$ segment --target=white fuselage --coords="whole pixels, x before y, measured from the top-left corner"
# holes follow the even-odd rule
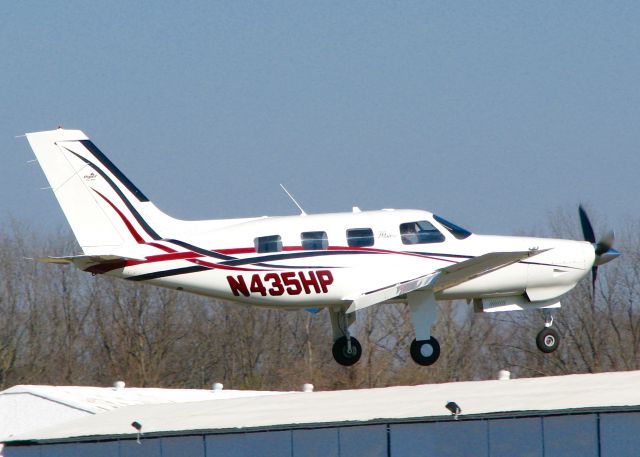
[[[176,233],[176,242],[165,239],[139,246],[139,256],[148,260],[128,262],[125,267],[112,270],[108,274],[213,297],[266,307],[300,308],[323,307],[348,303],[348,298],[416,277],[490,252],[538,250],[545,251],[535,256],[437,293],[437,299],[469,299],[527,294],[529,301],[541,301],[557,298],[575,286],[578,281],[588,273],[594,261],[594,249],[590,243],[555,239],[501,236],[469,235],[461,239],[437,221],[430,212],[415,210],[382,210],[361,212],[260,218],[236,221],[216,221],[214,229],[192,234]],[[406,245],[401,234],[400,225],[416,221],[427,221],[441,233],[441,240]],[[346,234],[348,229],[369,229],[373,245],[364,247],[351,246]],[[300,234],[326,232],[325,246],[303,247]],[[257,238],[279,236],[279,242],[266,247],[274,252],[257,252]]]
[[[333,335],[332,353],[337,362],[348,367],[357,362],[363,351],[349,329],[358,310],[389,301],[407,301],[415,336],[408,351],[415,362],[426,367],[439,359],[439,342],[430,333],[438,315],[437,299],[472,299],[475,311],[495,312],[528,309],[544,309],[545,327],[535,339],[539,349],[547,353],[556,350],[560,336],[550,328],[553,321],[550,309],[560,307],[559,298],[573,288],[592,268],[595,281],[596,267],[620,255],[613,248],[613,233],[597,242],[585,210],[579,209],[585,242],[539,238],[475,235],[425,210],[387,210],[344,213],[220,220],[187,221],[175,219],[159,210],[81,131],[59,129],[26,135],[82,250],[82,255],[41,258],[47,263],[72,263],[82,270],[252,305],[287,309],[328,307]]]

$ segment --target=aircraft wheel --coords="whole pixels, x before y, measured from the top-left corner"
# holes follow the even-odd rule
[[[440,355],[440,346],[438,340],[433,336],[428,340],[424,340],[418,341],[414,339],[411,344],[410,351],[411,356],[415,363],[424,366],[428,366],[434,364],[438,359]]]
[[[560,336],[554,329],[550,328],[545,328],[539,332],[536,338],[536,344],[539,350],[545,353],[550,353],[555,351],[559,345],[560,341]]]
[[[334,342],[332,350],[333,356],[337,363],[344,366],[351,366],[358,362],[362,354],[362,349],[360,344],[356,338],[351,337],[351,351],[348,350],[347,339],[344,335]]]

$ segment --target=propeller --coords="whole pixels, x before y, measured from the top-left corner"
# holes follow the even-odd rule
[[[582,230],[585,241],[589,242],[594,246],[595,254],[594,264],[592,268],[592,290],[594,290],[597,276],[597,272],[598,266],[602,265],[616,258],[620,255],[620,252],[613,248],[615,237],[613,230],[608,232],[597,242],[593,227],[583,206],[579,205],[579,213]]]

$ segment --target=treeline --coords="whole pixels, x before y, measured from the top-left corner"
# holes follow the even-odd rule
[[[40,237],[16,224],[0,228],[0,390],[17,384],[110,385],[116,380],[124,380],[130,386],[210,388],[213,382],[223,382],[228,389],[298,389],[307,381],[324,390],[496,378],[498,371],[505,368],[518,377],[640,369],[640,223],[634,223],[618,233],[617,246],[624,256],[600,269],[595,298],[588,278],[562,300],[564,307],[556,313],[554,327],[564,336],[558,351],[547,356],[536,350],[534,338],[543,325],[542,312],[475,314],[466,302],[441,303],[441,314],[433,332],[440,341],[443,350],[440,360],[432,367],[419,367],[410,360],[408,348],[414,334],[405,305],[375,306],[359,313],[353,331],[365,350],[361,361],[350,369],[335,364],[331,354],[331,330],[326,310],[315,314],[251,308],[101,276],[94,277],[67,266],[43,265],[24,258],[42,255],[78,253],[76,246],[65,236]],[[571,217],[559,215],[551,222],[556,235],[579,237]]]

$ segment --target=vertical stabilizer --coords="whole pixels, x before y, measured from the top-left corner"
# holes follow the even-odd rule
[[[122,246],[153,241],[161,238],[145,219],[144,214],[155,216],[155,219],[172,220],[157,209],[145,196],[89,139],[82,131],[58,129],[50,131],[30,133],[26,136],[79,243],[85,253],[104,253]]]

